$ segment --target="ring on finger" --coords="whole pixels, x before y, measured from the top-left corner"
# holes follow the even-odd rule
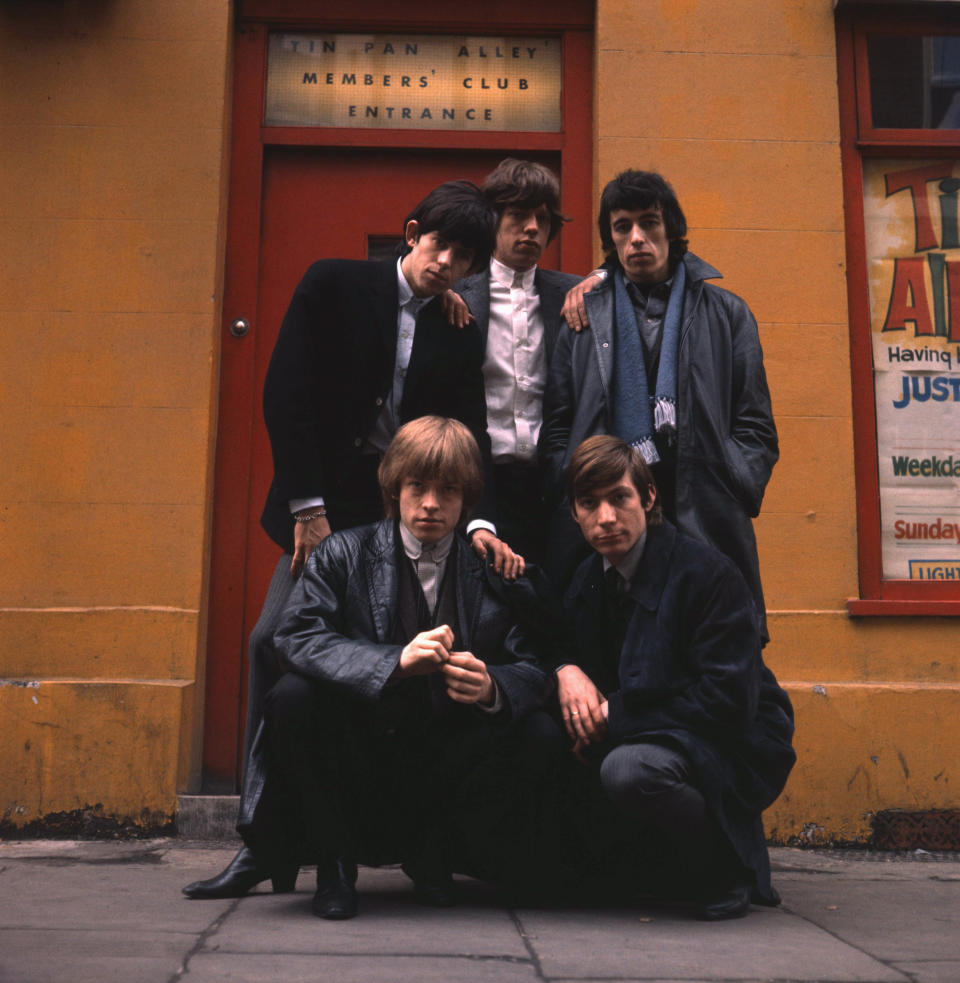
[[[578,711],[571,711],[571,717],[575,717],[580,715]]]

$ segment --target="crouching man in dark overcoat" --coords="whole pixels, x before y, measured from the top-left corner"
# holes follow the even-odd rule
[[[299,864],[317,864],[314,914],[327,919],[352,918],[357,912],[357,864],[402,863],[419,902],[442,907],[455,903],[452,870],[508,878],[517,845],[527,840],[539,795],[539,783],[549,780],[563,749],[560,727],[540,709],[546,678],[537,661],[544,656],[518,626],[506,597],[523,598],[524,581],[508,585],[477,557],[457,531],[481,493],[481,460],[474,437],[458,420],[424,416],[400,428],[379,465],[386,520],[330,535],[311,554],[273,640],[287,671],[267,696],[264,724],[253,751],[264,783],[239,827],[246,843],[269,870],[280,873]]]
[[[716,550],[682,535],[661,516],[652,474],[639,452],[618,438],[604,434],[585,440],[573,454],[566,477],[573,516],[594,554],[578,568],[565,599],[576,637],[573,660],[556,668],[560,713],[578,756],[599,766],[600,792],[636,831],[668,856],[676,891],[692,893],[700,918],[715,920],[745,916],[751,903],[776,904],[779,900],[772,887],[761,814],[778,796],[794,763],[792,704],[762,660],[760,636],[751,593],[735,564]]]

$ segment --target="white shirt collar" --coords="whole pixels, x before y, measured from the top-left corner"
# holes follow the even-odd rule
[[[400,520],[399,525],[400,533],[405,553],[410,560],[417,561],[423,552],[425,547],[423,543],[415,537],[413,533]],[[452,546],[455,532],[453,530],[432,546],[432,557],[435,562],[439,563],[446,559]]]
[[[398,294],[398,303],[399,307],[408,307],[415,315],[423,305],[431,299],[430,297],[422,298],[416,297],[402,270],[402,257],[397,260]]]
[[[617,571],[626,583],[631,586],[644,550],[647,534],[645,530],[637,541],[625,555],[615,564],[603,556],[603,566],[604,574],[612,566],[616,566]]]
[[[490,274],[492,279],[502,286],[508,288],[512,287],[516,276],[521,278],[522,288],[528,291],[532,288],[537,267],[535,266],[524,272],[517,271],[507,266],[491,256],[490,265]]]

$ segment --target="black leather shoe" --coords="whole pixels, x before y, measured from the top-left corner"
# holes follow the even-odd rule
[[[295,866],[287,866],[271,871],[260,866],[250,849],[244,846],[238,852],[227,867],[218,875],[210,879],[192,882],[182,889],[182,893],[193,899],[217,899],[242,897],[258,884],[268,879],[272,881],[273,890],[277,893],[286,893],[294,890],[299,868]]]
[[[456,896],[454,883],[451,874],[447,871],[439,869],[424,869],[408,864],[403,864],[402,869],[413,882],[414,899],[417,903],[425,906],[441,908],[448,908],[456,905]]]
[[[344,920],[356,917],[358,910],[358,896],[355,887],[357,876],[356,864],[342,859],[328,865],[318,865],[317,874],[317,889],[312,902],[313,913],[318,917],[331,920]]]
[[[749,911],[751,900],[751,889],[749,885],[735,884],[710,894],[698,902],[696,912],[698,918],[705,921],[714,921],[734,919],[746,916]]]

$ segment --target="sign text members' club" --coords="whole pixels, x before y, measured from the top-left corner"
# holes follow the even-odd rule
[[[469,130],[560,131],[560,98],[561,63],[559,38],[475,38],[451,36],[348,35],[317,35],[272,33],[269,39],[266,125]]]

